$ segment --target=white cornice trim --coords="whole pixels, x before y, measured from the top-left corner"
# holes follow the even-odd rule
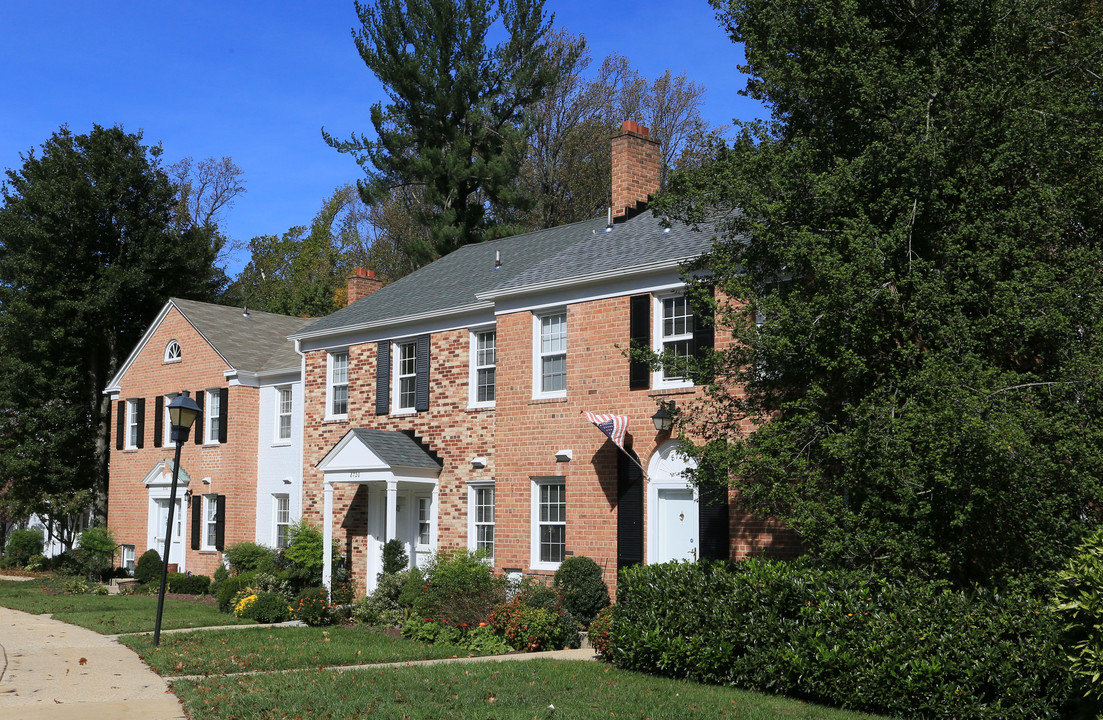
[[[453,308],[445,311],[431,311],[394,318],[385,318],[373,321],[342,326],[306,333],[298,333],[287,336],[290,339],[296,341],[315,338],[348,334],[369,330],[378,329],[418,322],[426,320],[470,314],[493,309],[493,304],[488,302],[481,302]]]
[[[618,280],[630,275],[642,275],[680,268],[685,262],[695,259],[700,256],[696,254],[674,259],[670,259],[624,268],[580,275],[500,290],[494,290],[475,294],[478,299],[492,302],[502,299],[544,292],[582,285],[589,285],[612,280]]]

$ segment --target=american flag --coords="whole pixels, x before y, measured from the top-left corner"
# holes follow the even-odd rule
[[[598,414],[582,411],[588,421],[595,425],[599,429],[620,448],[624,450],[624,442],[629,420],[628,416],[623,415],[605,414]]]

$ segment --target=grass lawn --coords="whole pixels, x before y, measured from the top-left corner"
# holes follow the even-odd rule
[[[155,623],[157,596],[112,596],[52,594],[46,590],[57,593],[64,584],[64,579],[51,578],[31,581],[0,581],[0,605],[34,614],[51,614],[55,619],[90,629],[103,634],[112,634],[153,631]],[[217,607],[192,602],[166,599],[163,613],[162,628],[167,629],[255,623],[236,619],[231,615],[219,613]]]
[[[163,676],[281,670],[395,662],[471,655],[470,651],[445,645],[424,645],[408,639],[387,636],[362,626],[336,627],[324,628],[296,627],[278,629],[263,627],[162,635],[159,649],[153,649],[151,636],[132,636],[119,639],[139,654],[144,662]]]
[[[773,720],[778,718],[840,720],[874,720],[874,716],[831,709],[797,701],[727,688],[702,685],[622,671],[598,662],[540,660],[497,663],[472,663],[345,671],[311,671],[175,681],[172,690],[180,697],[191,720],[293,718],[339,720],[358,718],[366,720],[445,718],[452,720],[523,720],[555,718],[578,720],[617,718],[687,720],[699,718],[739,718],[745,720]]]

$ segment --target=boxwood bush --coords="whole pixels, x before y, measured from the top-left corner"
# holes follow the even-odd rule
[[[167,576],[167,591],[171,593],[187,594],[192,595],[206,595],[209,591],[211,581],[210,577],[203,575],[188,575],[184,573],[169,573]]]
[[[6,559],[15,567],[25,567],[32,556],[41,555],[43,551],[44,543],[43,531],[37,529],[13,530],[9,536],[5,552]]]
[[[603,579],[603,573],[599,565],[591,558],[584,556],[572,556],[565,559],[554,575],[553,585],[561,593],[563,604],[584,628],[588,627],[598,612],[610,604],[609,589]]]
[[[903,717],[935,718],[1059,717],[1071,700],[1072,686],[1059,645],[1059,622],[1045,602],[1025,595],[954,591],[924,584],[897,585],[856,572],[824,571],[799,564],[751,559],[738,563],[676,563],[626,568],[618,581],[618,606],[607,659],[625,668],[800,697],[848,708]]]

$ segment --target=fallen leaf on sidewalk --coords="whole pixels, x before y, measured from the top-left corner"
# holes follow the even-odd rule
[[[85,657],[81,657],[79,660],[79,665],[82,666],[86,665],[88,661]]]

